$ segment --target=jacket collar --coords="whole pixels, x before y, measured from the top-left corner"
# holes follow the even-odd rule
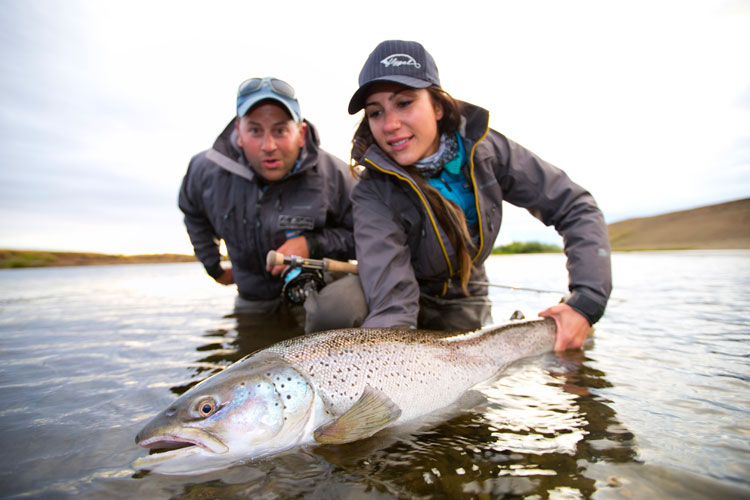
[[[489,126],[489,111],[483,108],[467,102],[460,101],[462,108],[462,121],[460,135],[473,143],[480,141],[484,137]]]

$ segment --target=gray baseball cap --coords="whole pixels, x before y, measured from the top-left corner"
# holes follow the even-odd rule
[[[371,86],[378,82],[393,82],[413,88],[426,88],[432,85],[440,86],[438,69],[433,58],[420,43],[412,41],[389,40],[380,43],[369,56],[359,75],[359,88],[351,98],[348,109],[349,114],[355,114],[364,107],[366,97]]]

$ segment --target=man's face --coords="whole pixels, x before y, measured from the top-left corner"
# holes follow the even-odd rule
[[[243,150],[246,160],[255,172],[268,182],[276,182],[285,177],[293,168],[298,158],[300,150],[305,144],[306,124],[295,122],[284,108],[279,104],[270,101],[261,103],[253,108],[235,124],[238,133],[237,144]]]

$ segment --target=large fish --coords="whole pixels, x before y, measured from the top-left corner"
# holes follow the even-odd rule
[[[166,474],[187,474],[220,469],[240,460],[264,457],[299,445],[345,443],[369,437],[384,428],[412,421],[456,402],[465,391],[488,379],[514,360],[551,351],[555,341],[555,322],[549,318],[513,322],[462,334],[399,329],[348,329],[329,331],[283,341],[249,355],[221,372],[205,380],[184,394],[147,424],[136,437],[136,443],[146,448],[172,449],[135,460],[134,467]]]

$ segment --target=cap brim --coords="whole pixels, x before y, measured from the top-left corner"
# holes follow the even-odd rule
[[[301,122],[302,118],[297,111],[294,110],[290,104],[286,102],[283,98],[274,92],[264,88],[264,89],[253,94],[244,101],[237,109],[237,113],[239,117],[243,117],[254,106],[258,103],[265,100],[272,100],[283,105],[295,122]]]
[[[403,85],[412,88],[427,88],[434,84],[427,81],[412,77],[403,75],[391,75],[380,77],[369,81],[360,87],[355,93],[351,99],[348,107],[348,111],[352,116],[365,107],[365,101],[370,89],[374,84],[382,82],[391,82]]]

